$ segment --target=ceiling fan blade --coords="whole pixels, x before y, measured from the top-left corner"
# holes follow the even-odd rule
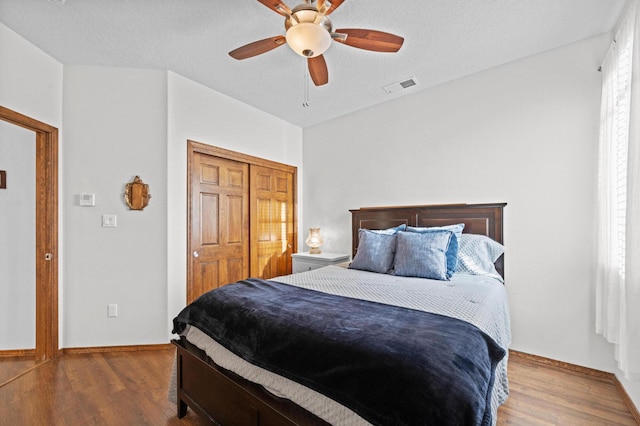
[[[340,6],[341,6],[344,1],[345,0],[334,0],[332,1],[330,0],[330,6],[325,13],[325,16],[327,16],[332,13]]]
[[[282,2],[278,0],[258,0],[258,1],[272,10],[278,13],[283,16],[287,17],[291,15],[291,9],[287,5]]]
[[[367,50],[381,52],[397,52],[401,47],[404,41],[404,38],[396,35],[380,31],[364,29],[339,29],[334,32],[348,35],[346,39],[334,38],[335,41],[354,47]]]
[[[249,58],[267,52],[280,46],[287,43],[285,37],[280,35],[247,44],[230,52],[229,55],[235,59],[240,60]]]
[[[308,58],[308,65],[309,73],[313,82],[316,86],[320,86],[328,83],[328,71],[325,59],[324,59],[323,55],[321,55],[312,58]]]

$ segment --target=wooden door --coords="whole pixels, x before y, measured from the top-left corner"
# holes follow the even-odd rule
[[[58,129],[12,110],[0,106],[0,120],[31,130],[35,132],[36,154],[36,239],[35,243],[36,251],[36,340],[35,357],[37,361],[54,358],[59,355],[58,340],[58,192]],[[25,355],[19,351],[13,354],[3,351],[3,355]]]
[[[294,245],[294,174],[290,172],[257,165],[250,165],[251,185],[251,276],[266,279],[282,275],[291,274],[291,255]]]
[[[190,257],[187,288],[187,302],[189,303],[202,294],[223,285],[247,278],[249,274],[249,173],[248,164],[201,153],[195,151],[191,157],[190,172],[190,228],[189,249]]]

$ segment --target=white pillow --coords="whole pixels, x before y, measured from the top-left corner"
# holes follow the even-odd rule
[[[477,275],[490,276],[504,282],[502,278],[495,268],[494,262],[504,253],[505,248],[497,242],[486,236],[477,234],[462,234],[459,242],[458,253],[458,261],[455,270],[456,273],[463,273]]]

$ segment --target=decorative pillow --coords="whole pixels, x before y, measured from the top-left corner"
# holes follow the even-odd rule
[[[446,253],[451,241],[453,235],[453,231],[443,230],[436,230],[428,232],[398,232],[396,236],[397,238],[397,249],[394,263],[395,275],[443,280],[447,280],[450,278],[447,274],[447,260]]]
[[[453,235],[446,254],[447,260],[447,277],[450,278],[455,271],[458,260],[459,241],[465,226],[464,223],[439,227],[414,227],[408,226],[406,231],[411,232],[422,233],[443,230],[452,231]]]
[[[356,269],[380,273],[389,273],[393,267],[396,248],[396,234],[383,233],[370,231],[371,230],[360,229],[358,235],[359,237],[358,248],[353,260],[349,266],[350,269]]]
[[[400,231],[404,231],[408,228],[406,224],[402,224],[395,227],[390,228],[381,230],[368,230],[375,233],[383,234],[387,234],[391,235],[395,234]]]
[[[463,234],[459,241],[458,262],[455,271],[457,273],[463,273],[477,275],[483,275],[493,277],[503,282],[503,280],[496,270],[494,263],[504,252],[504,246],[486,236],[477,234]]]

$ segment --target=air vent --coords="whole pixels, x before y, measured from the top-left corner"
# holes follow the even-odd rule
[[[390,94],[418,85],[419,83],[415,77],[410,77],[410,78],[382,87],[386,92]]]

